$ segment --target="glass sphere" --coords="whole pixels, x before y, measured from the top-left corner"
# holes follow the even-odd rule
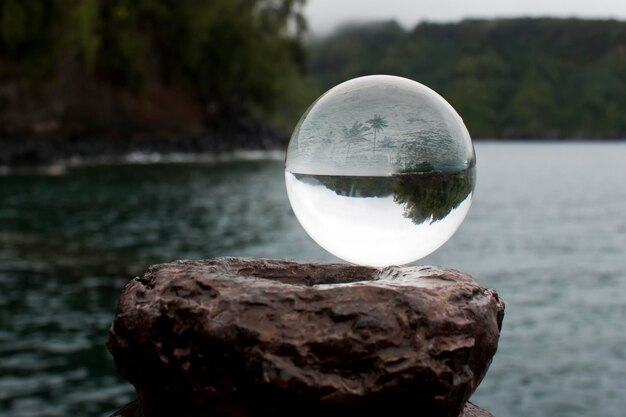
[[[331,89],[314,102],[301,118],[290,140],[286,158],[285,179],[289,199],[295,215],[307,233],[322,247],[336,256],[352,263],[377,267],[409,263],[428,255],[446,242],[460,226],[470,207],[475,183],[475,153],[470,136],[461,118],[443,98],[426,86],[405,78],[383,75],[375,75],[352,79]]]

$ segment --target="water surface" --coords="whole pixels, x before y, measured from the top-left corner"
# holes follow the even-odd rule
[[[0,417],[106,416],[133,397],[131,386],[117,377],[104,343],[119,292],[126,281],[153,263],[182,258],[205,258],[225,255],[334,260],[307,237],[292,213],[286,197],[282,160],[262,160],[187,164],[100,166],[77,168],[57,176],[27,175],[0,176]],[[508,304],[500,347],[490,371],[472,399],[499,417],[624,416],[626,401],[626,143],[506,144],[480,143],[476,146],[478,179],[473,205],[457,234],[437,252],[420,262],[447,266],[470,272],[482,285],[496,288]]]

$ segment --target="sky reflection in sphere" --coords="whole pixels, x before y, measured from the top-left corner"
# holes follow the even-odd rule
[[[459,227],[470,207],[475,183],[475,156],[471,139],[461,119],[451,106],[434,91],[414,81],[394,76],[377,75],[353,79],[335,87],[320,97],[304,114],[293,133],[287,152],[285,175],[288,196],[295,214],[304,229],[321,246],[338,257],[356,264],[375,266],[401,265],[415,261],[431,253],[447,241]]]

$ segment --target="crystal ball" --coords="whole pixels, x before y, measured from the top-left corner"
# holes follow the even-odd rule
[[[292,208],[301,225],[314,241],[334,255],[351,263],[380,267],[410,263],[430,254],[446,242],[457,230],[470,208],[475,184],[475,153],[470,136],[460,116],[439,94],[417,82],[396,76],[375,75],[351,79],[331,89],[316,100],[302,116],[293,133],[288,148],[285,165],[286,188]]]

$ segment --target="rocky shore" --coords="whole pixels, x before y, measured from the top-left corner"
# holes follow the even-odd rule
[[[0,166],[11,167],[37,167],[75,160],[86,161],[115,161],[122,160],[133,154],[157,154],[161,155],[178,154],[209,154],[216,155],[238,151],[257,151],[282,150],[286,148],[289,138],[288,134],[272,127],[257,119],[242,115],[236,120],[193,134],[169,135],[162,137],[145,132],[141,132],[117,135],[107,137],[100,135],[80,137],[45,137],[37,136],[0,138]]]
[[[57,82],[37,89],[21,87],[14,83],[0,84],[0,167],[39,167],[78,159],[83,161],[120,160],[131,154],[219,154],[242,150],[285,150],[289,137],[287,133],[272,127],[260,118],[242,110],[227,110],[217,105],[205,107],[191,91],[171,87],[154,88],[140,94],[132,94],[121,88],[116,89],[84,79],[69,83],[63,89]]]

